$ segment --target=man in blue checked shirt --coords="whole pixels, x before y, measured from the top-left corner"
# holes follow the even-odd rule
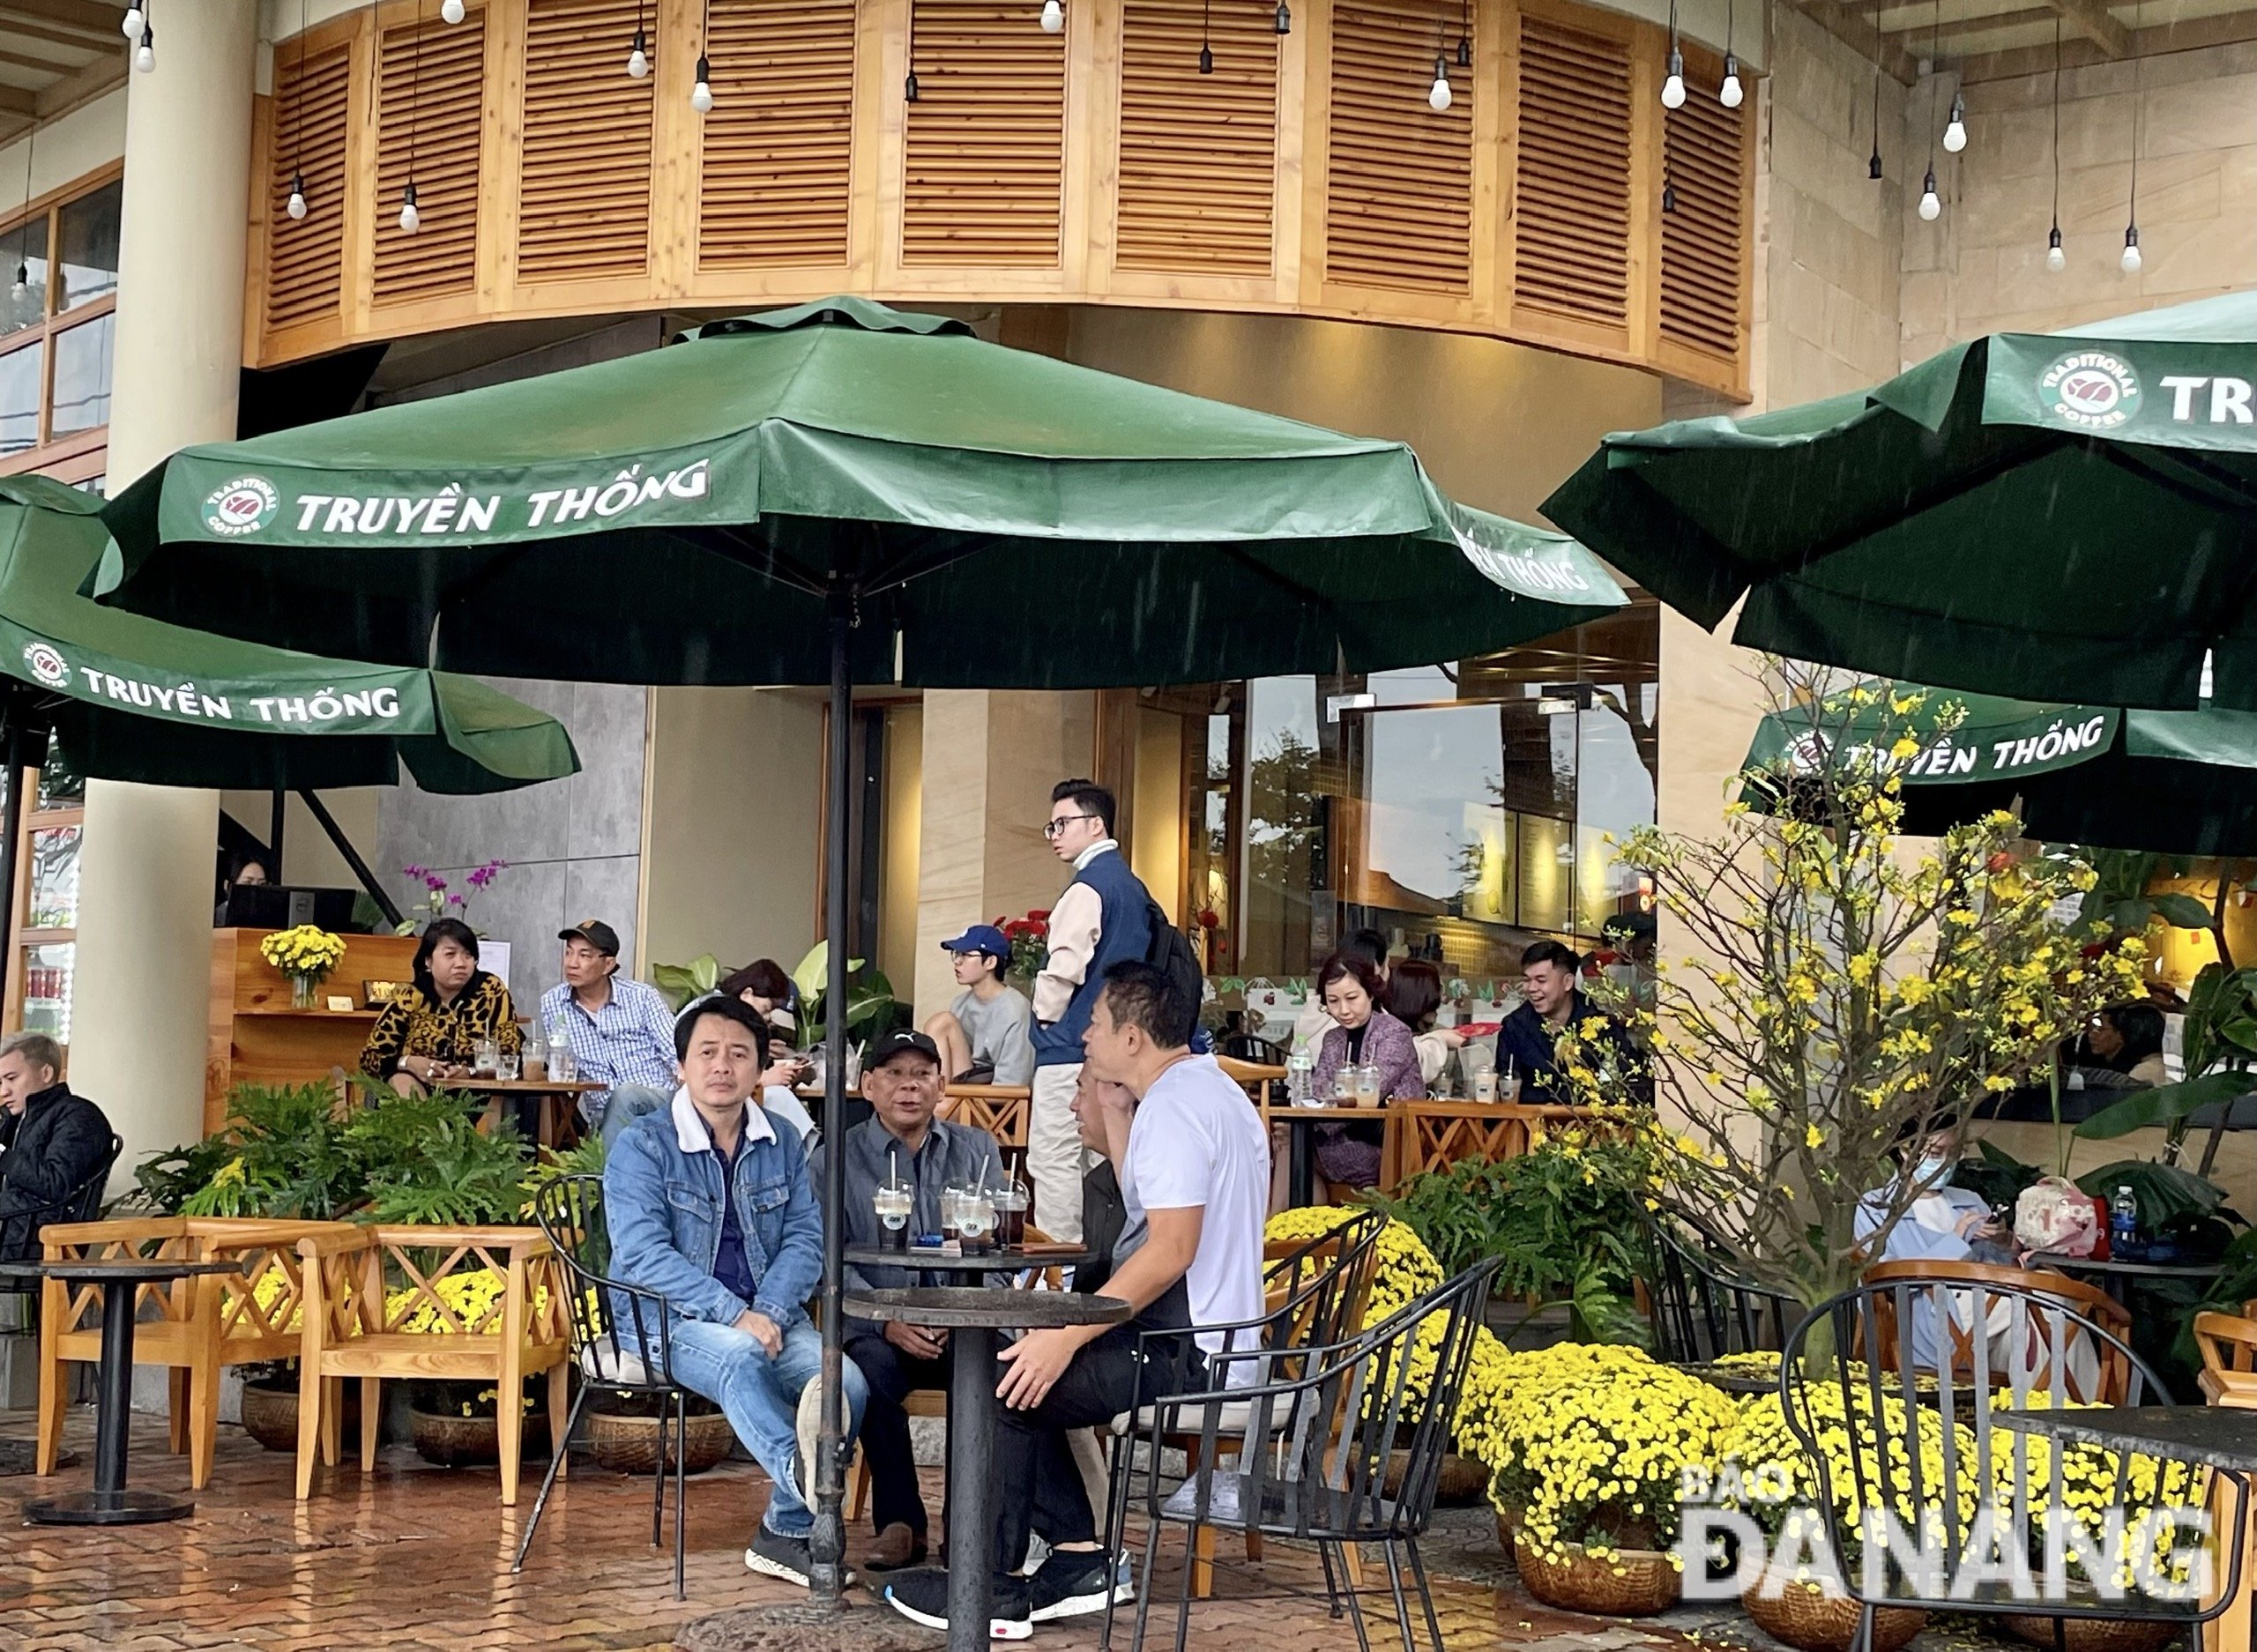
[[[674,1013],[659,993],[648,984],[617,979],[619,939],[611,926],[591,918],[561,932],[563,981],[541,997],[542,1019],[553,1040],[560,1029],[573,1052],[577,1078],[605,1086],[582,1096],[583,1114],[600,1129],[607,1156],[621,1132],[635,1119],[668,1106],[679,1079]]]

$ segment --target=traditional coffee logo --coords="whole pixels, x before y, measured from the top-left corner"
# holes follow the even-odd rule
[[[269,523],[279,510],[279,494],[273,486],[263,477],[245,475],[228,482],[208,495],[202,515],[206,531],[227,537],[238,537],[258,532]]]
[[[2037,385],[2046,412],[2062,421],[2087,430],[2110,430],[2120,427],[2136,413],[2142,395],[2136,373],[2123,358],[2102,351],[2081,351],[2060,358],[2041,376]]]
[[[23,657],[29,670],[36,680],[48,686],[59,688],[69,686],[71,673],[69,665],[54,647],[43,642],[34,642],[25,648]]]

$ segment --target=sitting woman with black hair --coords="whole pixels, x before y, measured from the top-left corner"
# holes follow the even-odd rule
[[[2088,1088],[2110,1089],[2157,1088],[2171,1082],[2163,1053],[2166,1024],[2163,1013],[2150,1003],[2139,1002],[2108,1006],[2094,1017],[2075,1059]]]
[[[473,1070],[478,1045],[489,1040],[503,1053],[518,1052],[522,1041],[507,985],[479,967],[478,937],[467,925],[456,919],[439,919],[426,927],[413,961],[413,984],[386,1004],[361,1052],[361,1068],[370,1078],[387,1083],[399,1094],[421,1096]]]

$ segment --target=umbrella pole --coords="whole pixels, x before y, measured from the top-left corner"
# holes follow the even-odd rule
[[[11,711],[6,713],[5,758],[7,765],[4,808],[0,808],[0,832],[4,832],[4,841],[0,841],[0,934],[12,934],[20,844],[24,785],[24,740],[20,715]],[[6,984],[14,971],[0,964],[0,1011],[5,1008]]]
[[[848,956],[849,777],[852,689],[849,647],[853,619],[852,593],[834,587],[829,617],[831,683],[825,850],[826,860],[825,934],[828,944],[825,1021],[825,1112],[820,1122],[825,1148],[820,1198],[823,1238],[820,1373],[822,1393],[810,1591],[819,1600],[836,1602],[841,1595],[844,1571],[843,1184]]]

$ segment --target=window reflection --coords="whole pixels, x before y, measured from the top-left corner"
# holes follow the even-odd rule
[[[60,274],[55,308],[58,313],[115,292],[117,282],[122,179],[64,205],[60,209],[59,255]]]
[[[34,340],[0,356],[0,453],[18,453],[30,449],[38,443],[44,340]]]
[[[50,434],[52,437],[108,425],[109,417],[114,311],[53,334],[56,355]]]
[[[0,272],[8,284],[0,289],[0,335],[38,324],[45,319],[48,278],[48,218],[42,214],[0,235]],[[19,271],[23,275],[20,286],[16,283]]]

